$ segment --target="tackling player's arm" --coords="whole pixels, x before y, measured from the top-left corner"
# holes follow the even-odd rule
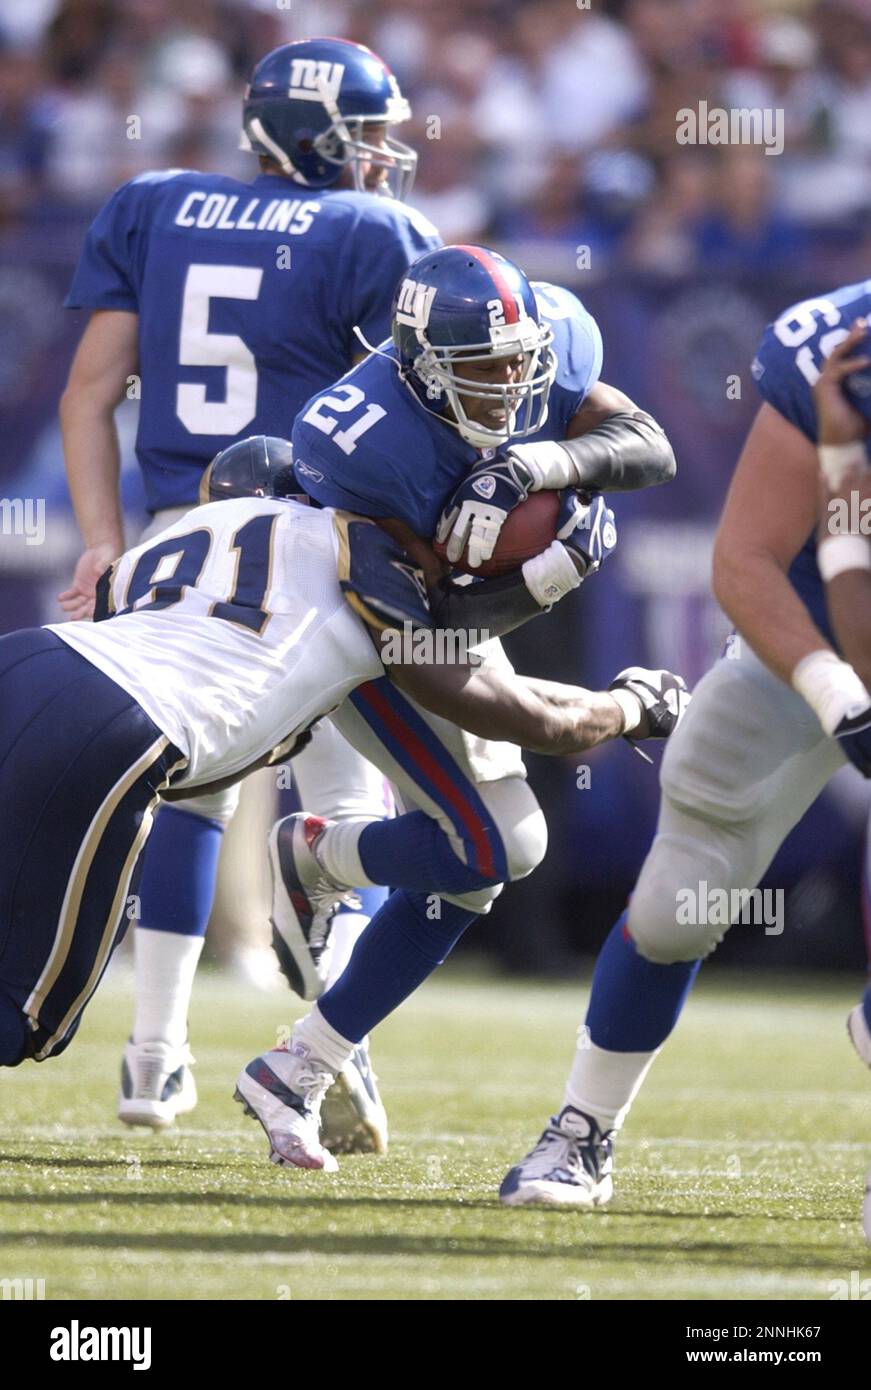
[[[426,709],[475,735],[492,740],[510,742],[534,752],[552,755],[572,755],[624,735],[636,739],[668,737],[679,722],[689,700],[683,681],[668,672],[641,672],[639,668],[619,674],[609,691],[598,692],[512,674],[511,678],[488,666],[391,663],[386,669],[391,680]]]
[[[129,376],[136,372],[138,361],[138,314],[120,310],[95,310],[77,349],[60,405],[65,465],[74,510],[86,547],[77,564],[71,586],[58,596],[62,606],[71,618],[86,618],[92,615],[96,582],[104,570],[124,550],[123,525],[118,488],[119,468],[119,445],[113,411],[124,396]]]

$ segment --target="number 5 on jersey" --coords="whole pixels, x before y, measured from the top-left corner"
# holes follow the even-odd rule
[[[259,296],[263,274],[262,268],[192,263],[188,269],[184,289],[180,329],[180,365],[186,367],[222,367],[226,373],[224,400],[208,400],[204,383],[182,383],[177,386],[176,414],[190,433],[200,435],[237,435],[254,419],[257,411],[257,370],[254,355],[238,335],[209,332],[210,300],[219,298],[254,301]]]

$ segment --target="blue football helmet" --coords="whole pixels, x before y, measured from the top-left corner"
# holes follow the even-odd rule
[[[296,497],[301,491],[296,481],[293,469],[292,444],[287,440],[276,437],[258,435],[237,441],[218,453],[212,460],[201,477],[199,491],[199,504],[220,500],[257,497]]]
[[[541,319],[533,289],[518,265],[484,247],[456,245],[425,254],[410,266],[395,293],[392,312],[392,334],[403,378],[425,406],[457,429],[463,439],[478,449],[503,446],[509,438],[523,438],[538,432],[546,422],[549,396],[557,368],[551,327]],[[497,359],[523,357],[521,377],[515,382],[484,382],[463,376],[463,367]],[[469,418],[465,403],[469,399],[490,401],[490,425]]]
[[[325,38],[286,43],[270,52],[255,66],[243,102],[243,130],[240,146],[272,158],[291,179],[313,190],[334,186],[343,168],[352,166],[356,190],[367,191],[360,165],[365,163],[382,171],[377,185],[369,190],[404,199],[412,188],[418,157],[410,147],[388,135],[381,146],[366,142],[366,124],[392,125],[410,119],[410,108],[388,66],[368,48],[345,40]],[[388,184],[392,174],[396,187]]]

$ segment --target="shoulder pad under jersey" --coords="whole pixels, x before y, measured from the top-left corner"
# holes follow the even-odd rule
[[[334,521],[339,544],[338,569],[339,583],[346,600],[356,613],[377,633],[410,623],[413,628],[430,628],[434,626],[422,570],[415,565],[405,550],[374,522],[342,512],[335,512]]]

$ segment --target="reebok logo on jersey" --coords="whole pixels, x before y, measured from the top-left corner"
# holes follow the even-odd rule
[[[324,482],[324,477],[323,473],[297,457],[294,461],[294,470],[301,476],[310,478],[314,481],[319,482]]]
[[[75,1318],[68,1327],[59,1325],[51,1330],[50,1358],[56,1361],[132,1361],[134,1370],[148,1370],[151,1366],[151,1327],[105,1327],[81,1326]]]
[[[291,78],[288,93],[289,97],[306,100],[322,101],[325,96],[335,103],[339,94],[345,70],[345,64],[309,59],[294,59],[292,63]]]
[[[397,300],[396,321],[421,330],[427,326],[433,302],[437,292],[436,287],[427,286],[406,278],[402,283]]]
[[[486,500],[490,500],[494,495],[496,487],[496,478],[492,475],[486,474],[475,480],[472,486],[473,490]]]

